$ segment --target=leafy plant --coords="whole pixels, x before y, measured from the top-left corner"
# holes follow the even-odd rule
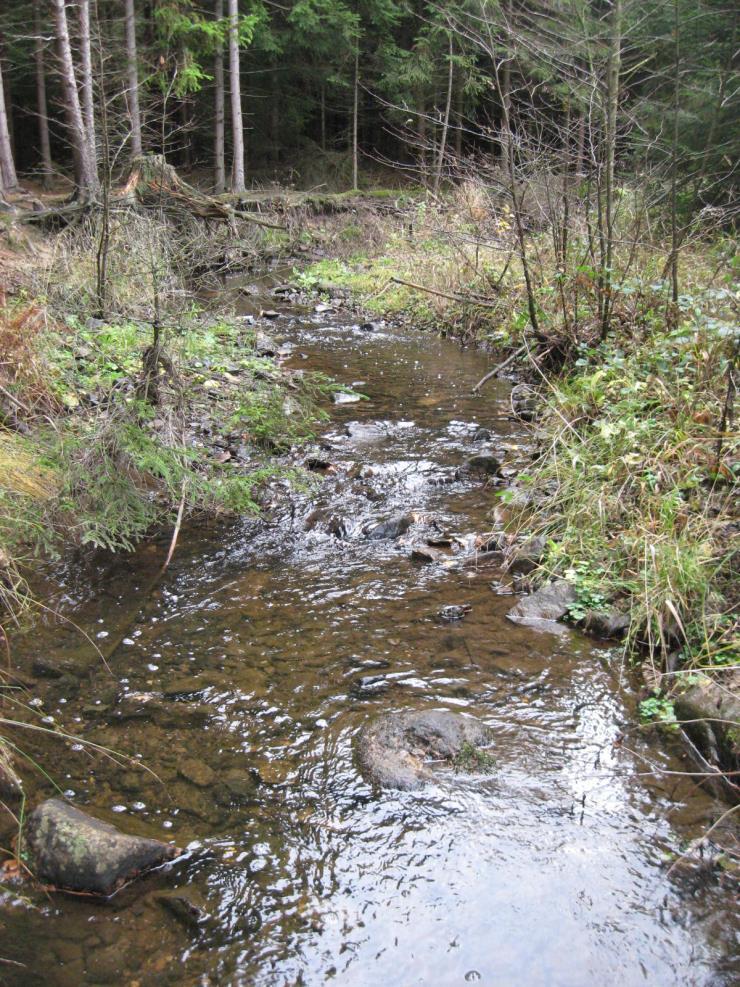
[[[642,723],[658,723],[664,728],[672,730],[678,729],[673,702],[665,696],[655,695],[642,700],[639,705],[639,713]]]
[[[456,771],[465,772],[490,773],[496,768],[496,760],[490,753],[483,749],[478,748],[468,742],[465,742],[458,753],[453,760],[453,766]]]

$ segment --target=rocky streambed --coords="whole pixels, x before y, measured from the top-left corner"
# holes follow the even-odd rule
[[[499,382],[475,399],[470,390],[487,368],[486,356],[439,339],[379,324],[363,326],[329,307],[317,312],[268,295],[266,286],[243,305],[278,340],[290,367],[323,370],[347,385],[322,437],[300,460],[312,481],[295,497],[276,488],[267,521],[247,520],[184,530],[170,570],[151,590],[169,536],[85,574],[71,562],[56,568],[48,591],[93,641],[120,640],[104,667],[72,627],[41,628],[15,646],[19,672],[44,696],[39,713],[98,746],[132,756],[123,767],[98,750],[41,739],[35,750],[62,793],[40,776],[30,794],[33,805],[54,796],[63,819],[76,824],[65,803],[128,835],[179,849],[146,860],[136,883],[126,883],[126,843],[119,875],[103,874],[94,891],[121,885],[112,897],[63,896],[7,885],[0,906],[4,982],[12,984],[452,984],[470,982],[540,985],[731,984],[737,975],[733,883],[709,853],[706,866],[667,866],[726,809],[698,787],[680,748],[635,730],[635,699],[618,648],[601,647],[555,620],[567,602],[555,587],[543,618],[518,592],[527,561],[507,572],[502,566],[506,546],[492,512],[496,494],[529,460],[529,434],[511,415],[507,383]],[[93,824],[95,840],[114,837]]]

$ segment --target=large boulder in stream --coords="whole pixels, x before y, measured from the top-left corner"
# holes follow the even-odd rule
[[[60,799],[49,799],[38,806],[28,818],[24,832],[25,843],[30,855],[29,868],[37,878],[60,889],[109,895],[131,879],[178,856],[181,851],[173,845],[146,838],[128,835],[109,824],[90,816]]]
[[[565,580],[559,580],[547,584],[532,594],[524,597],[507,613],[507,617],[513,622],[534,627],[560,620],[568,613],[570,605],[577,601],[577,593],[575,587]]]
[[[462,714],[446,711],[417,711],[385,714],[364,727],[359,737],[358,754],[361,767],[368,780],[382,787],[405,790],[418,789],[432,778],[431,763],[440,761],[454,764],[459,760],[467,763],[481,756],[478,749],[488,744],[491,738],[491,729]]]

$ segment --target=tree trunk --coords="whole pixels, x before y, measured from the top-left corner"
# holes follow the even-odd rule
[[[42,164],[43,188],[48,188],[52,179],[53,167],[51,156],[46,89],[44,43],[42,32],[42,21],[40,5],[40,0],[34,0],[34,51],[39,138]]]
[[[437,163],[434,180],[433,191],[435,195],[438,193],[443,169],[449,125],[451,107],[453,88],[454,66],[453,59],[453,37],[450,31],[448,58],[449,65],[448,70],[448,80],[445,110]]]
[[[601,279],[602,297],[601,338],[605,338],[608,331],[611,312],[611,292],[612,270],[614,259],[614,232],[615,192],[614,181],[616,146],[617,122],[621,60],[622,31],[622,0],[612,0],[609,50],[607,66],[605,127],[605,188],[604,192],[605,254],[604,268]]]
[[[191,171],[193,161],[192,152],[192,127],[191,98],[188,93],[185,93],[179,102],[178,111],[180,122],[179,129],[181,136],[181,150],[180,159],[182,168],[186,171]]]
[[[14,160],[17,155],[13,111],[13,100],[11,86],[11,82],[9,70],[10,66],[7,43],[5,34],[3,31],[0,35],[0,63],[4,63],[6,70],[4,76],[4,99],[6,110],[6,120],[10,141],[11,154]]]
[[[78,0],[80,61],[81,75],[80,83],[83,115],[87,140],[95,160],[97,156],[97,145],[94,106],[95,102],[90,29],[90,11],[89,0]]]
[[[51,0],[55,23],[55,27],[59,51],[60,71],[66,112],[75,168],[75,181],[78,192],[84,196],[97,193],[99,186],[95,159],[91,152],[91,146],[88,140],[81,108],[67,22],[65,0]]]
[[[679,253],[680,245],[679,241],[677,192],[678,184],[678,149],[679,127],[680,71],[680,45],[678,0],[674,0],[674,92],[671,178],[671,269],[672,301],[675,309],[678,303],[679,293]]]
[[[580,178],[585,174],[584,158],[585,152],[586,117],[582,111],[579,115],[577,134],[577,143],[575,172],[576,176]]]
[[[10,134],[9,130],[2,73],[2,67],[0,66],[0,184],[0,192],[10,190],[16,187],[18,183],[14,164]]]
[[[464,118],[464,93],[462,84],[459,84],[456,94],[456,111],[455,115],[456,119],[455,144],[455,154],[458,160],[462,157]]]
[[[322,152],[326,152],[327,146],[326,133],[327,135],[326,124],[326,91],[325,80],[322,78],[320,93],[320,120],[321,148]]]
[[[423,92],[420,86],[416,96],[417,116],[417,139],[419,151],[418,155],[419,173],[420,180],[426,187],[427,173],[427,128],[426,103]]]
[[[214,137],[214,186],[217,194],[223,193],[226,187],[225,166],[225,132],[224,71],[223,48],[222,42],[218,40],[214,57],[215,102]],[[223,0],[215,0],[215,18],[219,23],[223,18]]]
[[[230,93],[233,139],[232,192],[239,194],[245,192],[244,141],[241,99],[239,55],[239,21],[238,0],[228,0],[229,28],[229,51]]]
[[[143,148],[141,118],[138,89],[138,63],[135,10],[135,0],[125,0],[125,33],[127,72],[127,85],[126,100],[131,129],[131,149],[132,157],[140,157]]]
[[[353,102],[352,135],[352,186],[354,190],[358,188],[359,157],[358,142],[359,93],[359,92],[359,41],[355,52],[354,69]]]
[[[270,157],[272,162],[277,165],[280,160],[280,100],[278,86],[278,63],[273,61],[270,66]]]
[[[521,205],[522,201],[517,192],[517,181],[515,153],[511,117],[510,80],[510,63],[512,55],[511,43],[509,38],[502,68],[496,59],[495,51],[491,51],[493,61],[495,83],[501,105],[502,119],[502,131],[501,147],[505,157],[504,164],[508,172],[509,192],[512,201],[514,224],[526,290],[530,323],[535,336],[541,336],[537,310],[537,306],[534,285],[530,269],[527,250],[527,242]]]

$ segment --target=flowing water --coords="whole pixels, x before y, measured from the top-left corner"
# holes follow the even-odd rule
[[[271,330],[294,344],[290,366],[320,369],[368,394],[369,401],[337,405],[318,455],[333,465],[314,492],[275,512],[271,523],[245,522],[187,530],[164,580],[150,588],[167,540],[81,575],[71,564],[56,571],[57,601],[100,643],[125,635],[105,668],[94,662],[82,696],[68,673],[47,684],[44,710],[89,740],[135,755],[158,777],[80,750],[45,744],[44,764],[74,803],[133,832],[174,840],[188,852],[171,866],[147,876],[104,903],[79,897],[8,892],[0,910],[0,956],[20,965],[0,965],[0,981],[11,984],[454,985],[725,985],[738,973],[732,893],[717,874],[678,870],[668,878],[665,861],[718,817],[722,807],[688,780],[665,772],[686,770],[678,749],[634,731],[636,702],[617,649],[600,648],[574,632],[540,633],[506,621],[513,590],[496,565],[473,552],[471,535],[490,529],[494,490],[458,467],[489,444],[476,432],[487,428],[515,470],[527,463],[529,435],[509,417],[508,384],[492,384],[476,399],[470,389],[490,364],[485,355],[427,335],[384,329],[369,334],[333,316],[286,315]],[[438,771],[435,783],[414,794],[374,790],[357,771],[353,743],[358,729],[381,711],[424,708],[467,711],[494,727],[495,768],[485,775]],[[416,526],[399,539],[367,540],[362,527],[403,512],[415,512],[431,531],[460,538],[429,565],[409,558]],[[47,653],[62,661],[80,658],[80,635],[58,626],[18,645],[25,662]],[[185,895],[201,909],[199,920],[162,905],[162,892]],[[460,622],[444,624],[435,615],[449,603],[472,608]],[[42,779],[35,798],[54,793]]]

